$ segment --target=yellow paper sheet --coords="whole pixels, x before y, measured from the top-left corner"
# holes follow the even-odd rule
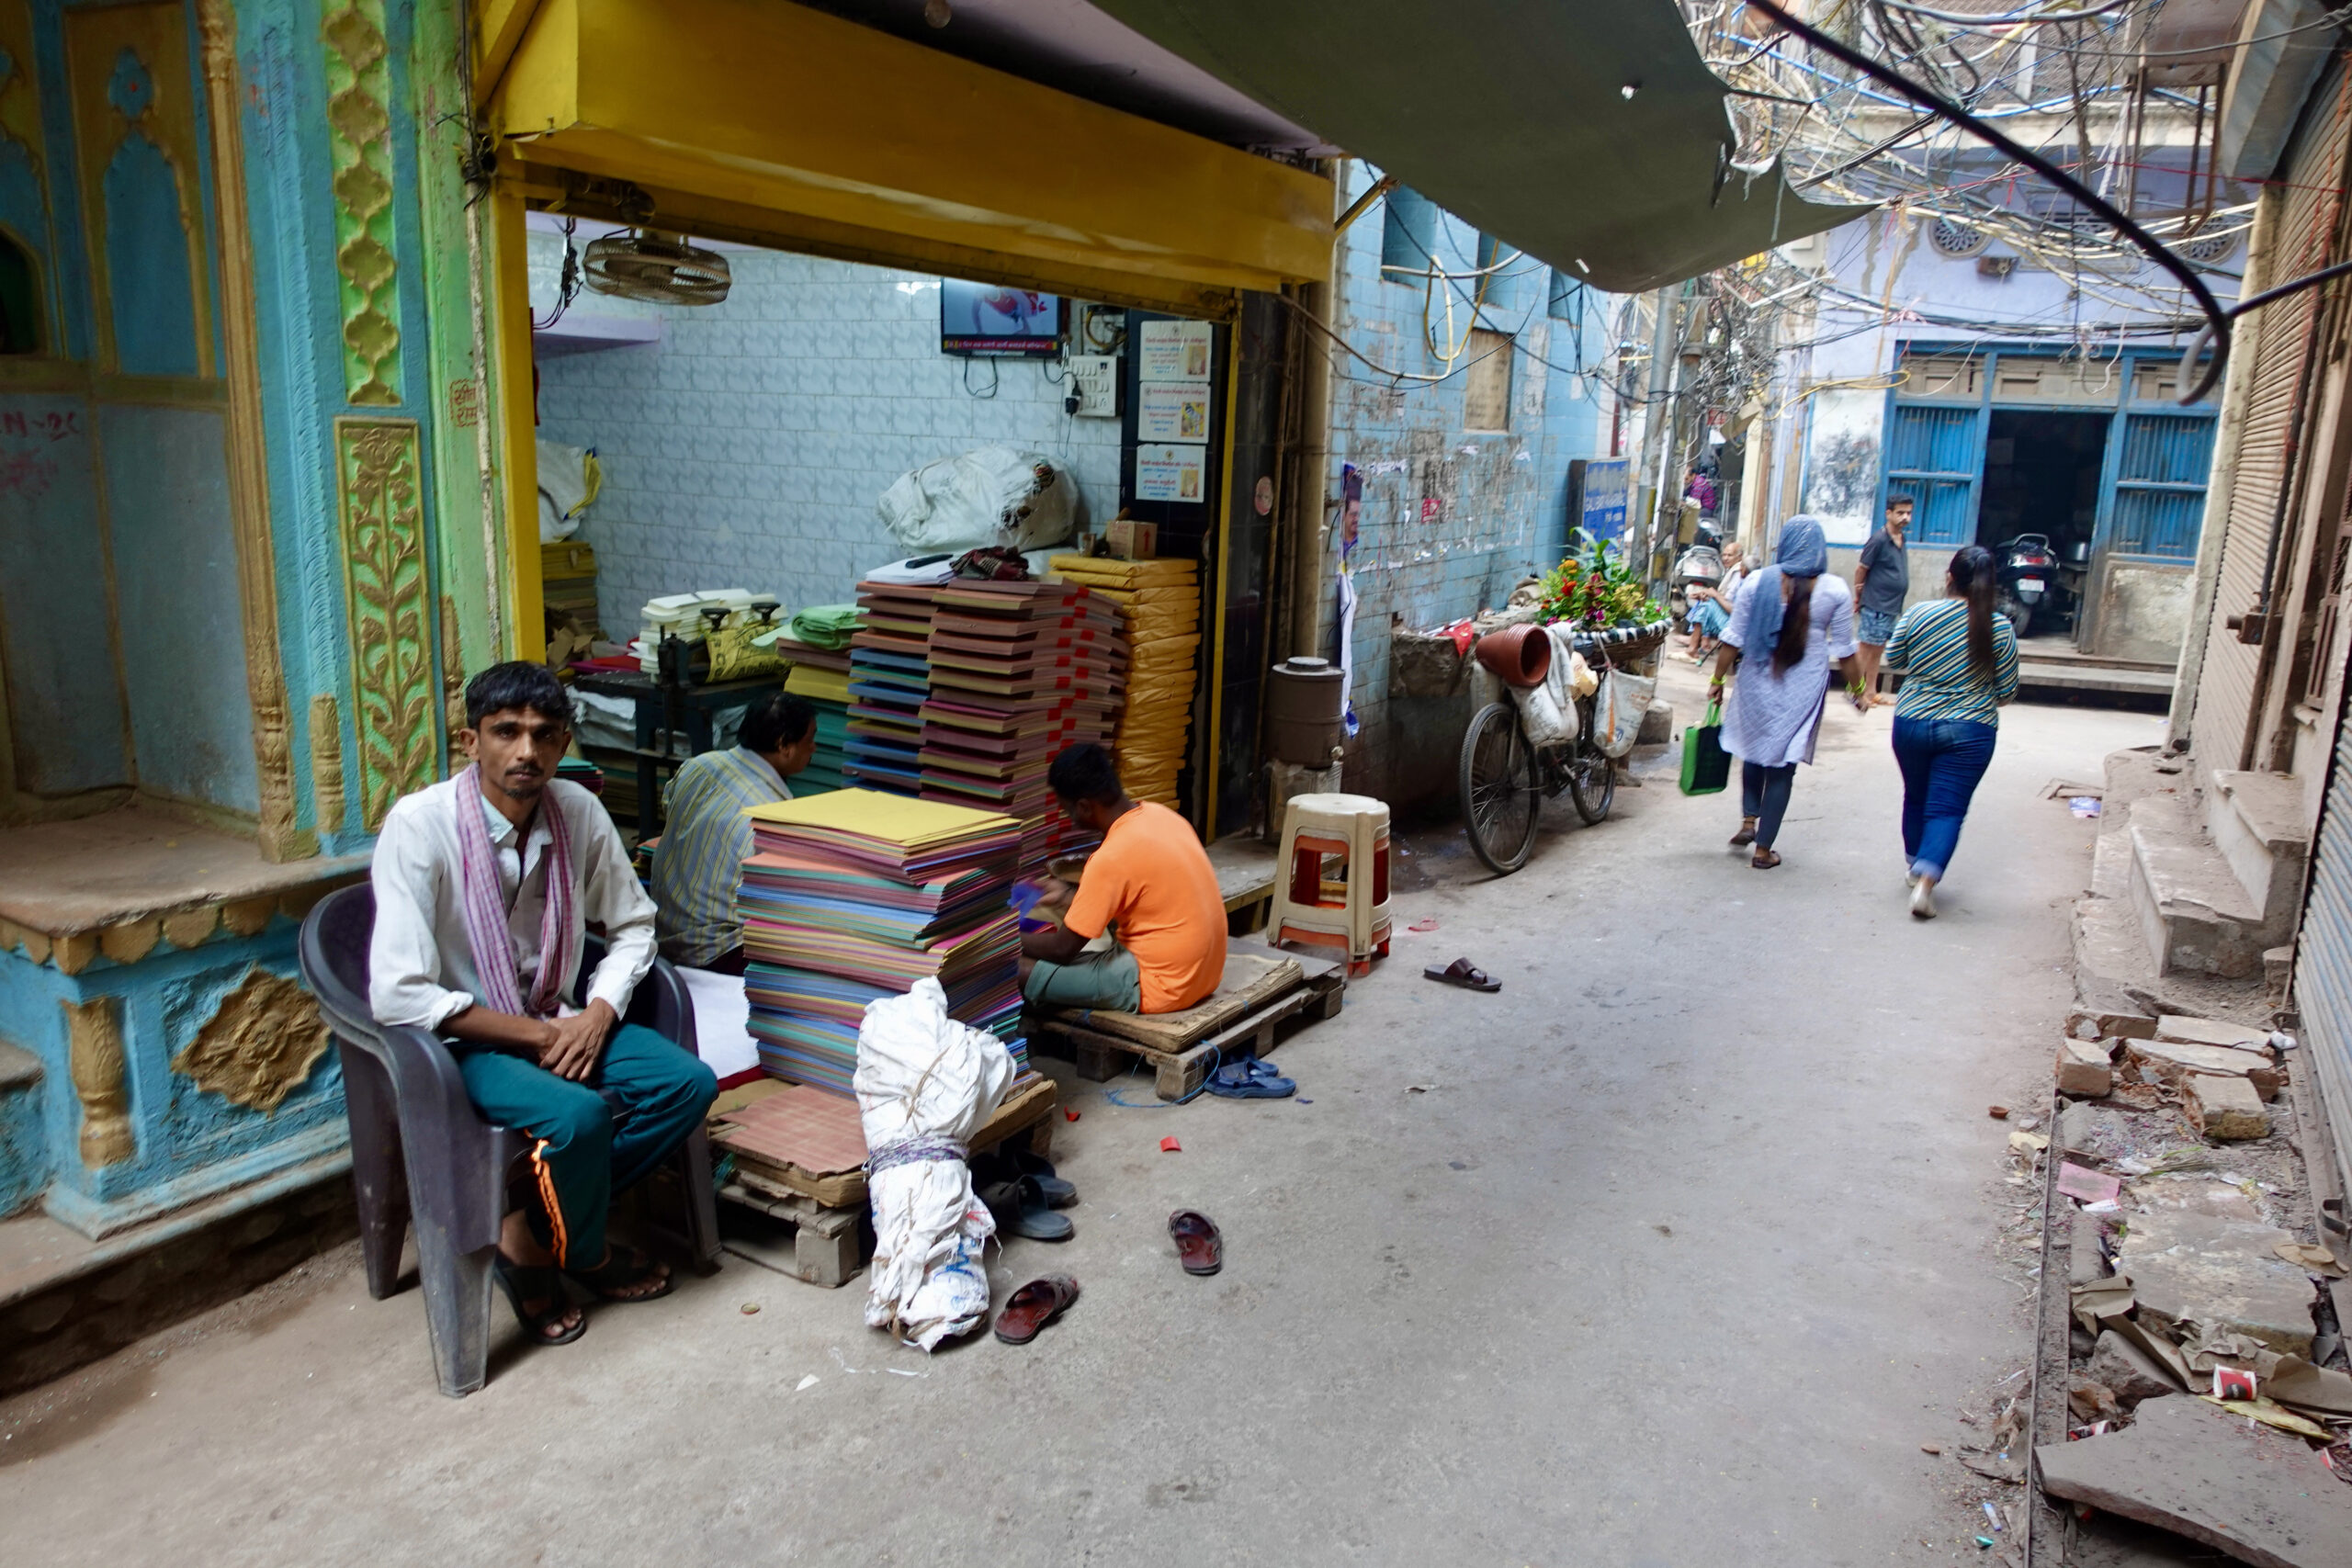
[[[801,697],[846,704],[850,701],[848,673],[808,665],[795,664],[786,677],[785,688],[788,694]]]
[[[1019,829],[1018,819],[1002,815],[860,788],[846,788],[809,797],[776,802],[752,808],[750,814],[755,821],[823,828],[863,834],[913,848],[971,833],[1002,828]]]

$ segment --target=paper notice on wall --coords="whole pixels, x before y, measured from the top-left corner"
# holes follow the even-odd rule
[[[1209,378],[1213,336],[1212,323],[1188,321],[1152,321],[1141,323],[1137,378],[1145,386],[1157,382],[1200,381]]]
[[[1137,501],[1201,503],[1204,499],[1204,474],[1205,446],[1181,445],[1138,445],[1136,449],[1135,496]]]
[[[1211,387],[1207,381],[1156,383],[1146,381],[1140,385],[1137,416],[1137,439],[1153,443],[1205,443],[1208,437]]]

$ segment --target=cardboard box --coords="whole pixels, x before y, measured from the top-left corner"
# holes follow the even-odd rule
[[[1149,559],[1157,557],[1157,524],[1122,518],[1109,523],[1105,529],[1105,539],[1111,553],[1115,558],[1128,559]]]

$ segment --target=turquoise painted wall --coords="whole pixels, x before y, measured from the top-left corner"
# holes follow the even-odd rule
[[[247,671],[226,470],[224,414],[212,409],[103,406],[99,417],[115,566],[116,597],[133,736],[142,787],[176,798],[259,812],[257,768],[252,739]]]
[[[52,797],[130,782],[130,771],[126,744],[127,714],[114,642],[107,555],[96,489],[93,414],[87,398],[52,394],[0,394],[0,616],[18,788]]]

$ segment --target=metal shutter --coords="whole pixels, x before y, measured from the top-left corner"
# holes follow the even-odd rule
[[[2290,1070],[2317,1076],[2344,1186],[2352,1190],[2352,725],[2339,726],[2335,760],[2314,850],[2312,885],[2297,942],[2293,988],[2305,1048]]]
[[[2307,355],[2314,338],[2324,290],[2313,288],[2266,308],[2238,327],[2237,352],[2256,354],[2242,429],[2192,733],[2196,752],[2211,765],[2234,768],[2256,715],[2258,648],[2240,643],[2225,621],[2255,608],[2264,589],[2263,570],[2289,468],[2289,451]],[[2341,259],[2334,253],[2343,209],[2342,177],[2352,118],[2352,90],[2339,59],[2312,96],[2312,109],[2284,175],[2287,185],[2265,275],[2267,283],[2286,282]]]

